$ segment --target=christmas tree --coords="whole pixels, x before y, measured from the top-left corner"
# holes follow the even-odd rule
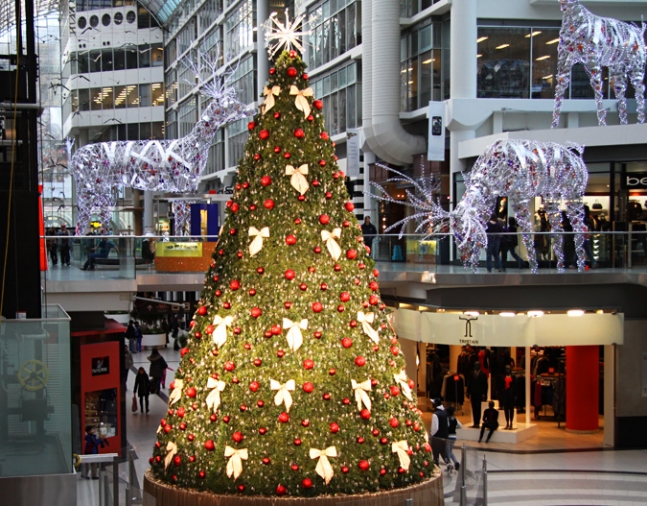
[[[161,421],[151,462],[154,478],[179,487],[233,494],[311,496],[326,494],[352,494],[403,487],[426,480],[433,474],[429,449],[413,386],[403,370],[405,363],[378,293],[377,271],[366,247],[334,153],[334,146],[324,128],[323,102],[313,99],[303,61],[295,51],[283,51],[271,70],[261,110],[248,125],[250,134],[232,200],[228,202],[225,222],[192,325],[190,338],[170,391],[168,415]]]

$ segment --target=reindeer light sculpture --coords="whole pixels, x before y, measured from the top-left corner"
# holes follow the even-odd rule
[[[644,79],[647,50],[644,38],[645,25],[639,26],[614,19],[597,16],[581,5],[580,0],[559,0],[563,14],[558,51],[558,66],[556,76],[555,101],[552,128],[558,127],[562,102],[569,84],[571,68],[576,64],[582,64],[589,76],[596,100],[598,121],[600,125],[606,125],[606,111],[603,107],[603,90],[602,67],[608,67],[609,75],[618,104],[620,123],[627,125],[626,94],[628,78],[635,91],[639,124],[645,121],[645,88]]]
[[[553,248],[559,272],[564,270],[562,214],[560,210],[560,203],[565,202],[566,214],[576,233],[574,238],[578,260],[577,264],[580,271],[585,270],[585,252],[583,247],[585,226],[582,198],[588,179],[588,171],[582,159],[583,147],[574,145],[567,147],[554,143],[546,143],[517,139],[499,140],[489,147],[477,160],[472,170],[464,175],[466,190],[461,200],[451,212],[444,211],[434,197],[436,186],[432,183],[417,181],[393,169],[383,167],[399,176],[388,181],[406,182],[413,185],[413,190],[406,190],[408,200],[406,204],[414,209],[413,214],[389,227],[386,232],[400,226],[400,236],[404,234],[407,224],[417,222],[416,232],[427,231],[427,237],[439,230],[449,229],[453,234],[464,266],[477,271],[481,249],[487,246],[486,224],[495,206],[498,197],[508,197],[514,208],[516,217],[528,255],[529,264],[532,272],[537,273],[537,266],[530,209],[530,200],[541,196],[553,233]],[[394,200],[378,183],[370,183],[382,193],[374,198],[401,204],[400,200]]]
[[[183,193],[196,193],[201,175],[206,165],[209,148],[217,131],[226,124],[244,118],[250,114],[237,98],[235,90],[228,83],[235,70],[229,69],[219,76],[217,62],[202,55],[200,65],[190,61],[185,62],[194,72],[202,92],[211,100],[193,129],[187,136],[170,140],[128,141],[104,142],[82,146],[71,156],[73,141],[68,139],[67,145],[70,156],[69,166],[76,183],[79,210],[76,228],[78,235],[88,230],[91,216],[96,213],[104,227],[108,227],[115,201],[113,196],[117,187],[127,187],[143,190]],[[181,235],[182,220],[177,220],[175,234]]]

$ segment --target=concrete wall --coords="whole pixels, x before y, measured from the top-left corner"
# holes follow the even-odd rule
[[[625,320],[625,341],[623,345],[617,347],[617,367],[616,404],[618,417],[634,417],[638,416],[647,417],[647,397],[642,397],[642,354],[647,351],[647,320]]]

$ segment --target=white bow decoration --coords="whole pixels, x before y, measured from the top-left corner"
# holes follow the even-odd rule
[[[248,460],[248,449],[240,449],[238,450],[226,445],[224,453],[225,458],[229,458],[226,468],[227,476],[230,477],[233,475],[234,481],[238,478],[243,471],[242,460]]]
[[[310,97],[315,96],[311,87],[300,90],[293,84],[290,88],[290,95],[295,95],[295,104],[296,108],[304,113],[304,118],[308,117],[311,111],[311,108],[308,99],[305,97]]]
[[[207,384],[207,389],[211,389],[211,391],[208,395],[206,399],[206,403],[208,408],[213,410],[214,414],[216,412],[221,402],[220,394],[226,386],[226,382],[217,380],[211,377],[209,377]]]
[[[308,326],[308,319],[303,319],[299,322],[294,322],[289,319],[285,318],[283,320],[283,329],[288,330],[287,336],[287,340],[289,348],[293,351],[297,351],[301,346],[303,342],[302,330],[306,330]]]
[[[180,400],[182,392],[183,384],[183,380],[179,379],[174,379],[174,386],[173,390],[169,396],[169,406],[171,406],[175,403]]]
[[[326,485],[329,483],[334,475],[334,471],[327,457],[338,457],[336,447],[332,446],[322,450],[310,448],[309,453],[311,459],[319,459],[315,468],[315,472],[324,479]]]
[[[178,453],[178,449],[177,445],[173,442],[169,442],[166,448],[167,454],[164,461],[165,465],[165,469],[167,469],[171,462],[174,456]]]
[[[275,103],[274,95],[278,96],[281,92],[281,88],[277,85],[272,87],[273,88],[264,87],[263,96],[264,94],[265,98],[263,110],[263,114],[267,113],[267,112],[274,107]]]
[[[410,387],[408,383],[408,379],[404,369],[398,373],[394,375],[396,382],[400,384],[401,390],[404,396],[409,400],[413,400]]]
[[[291,406],[293,402],[292,397],[289,391],[294,391],[296,385],[295,380],[292,379],[281,385],[277,380],[270,379],[270,386],[271,390],[277,390],[274,400],[275,405],[278,406],[284,402],[286,407],[286,412],[289,412]]]
[[[338,260],[341,255],[341,249],[339,245],[335,240],[340,239],[341,233],[341,228],[336,228],[331,232],[322,229],[321,235],[322,239],[325,243],[328,250],[334,261]]]
[[[249,228],[248,236],[254,237],[253,241],[249,245],[250,256],[254,256],[263,249],[263,239],[270,237],[269,227],[264,227],[260,230],[253,226]]]
[[[290,182],[293,187],[302,195],[306,193],[309,188],[309,183],[305,177],[308,173],[309,169],[307,164],[303,164],[298,169],[291,165],[287,165],[286,168],[285,174],[291,177]]]
[[[362,403],[370,412],[371,408],[371,400],[367,393],[367,392],[371,391],[372,386],[370,378],[360,383],[353,379],[351,380],[352,388],[355,393],[355,399],[357,403],[358,410],[362,410]]]
[[[400,460],[400,466],[408,472],[410,465],[410,457],[408,454],[409,446],[406,440],[395,442],[392,443],[392,452],[397,454]]]
[[[362,327],[364,331],[367,335],[376,345],[379,341],[379,337],[378,332],[371,326],[375,318],[375,313],[370,312],[366,313],[358,311],[357,316],[357,321],[362,323]]]
[[[227,338],[227,328],[232,324],[233,320],[233,316],[227,316],[223,319],[220,315],[216,315],[214,319],[213,323],[216,327],[213,333],[213,341],[219,349],[226,342]]]

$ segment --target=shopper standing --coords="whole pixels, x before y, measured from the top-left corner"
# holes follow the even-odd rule
[[[144,413],[144,412],[149,413],[149,396],[150,392],[149,385],[149,377],[145,371],[144,367],[139,367],[138,372],[136,376],[134,387],[134,394],[137,394],[139,398],[141,412]],[[146,411],[144,411],[144,403],[146,407]]]
[[[58,262],[57,253],[57,239],[52,237],[56,235],[56,228],[48,228],[47,233],[48,239],[46,239],[46,247],[53,266],[56,266]]]
[[[432,441],[432,450],[434,462],[439,466],[439,457],[442,456],[444,462],[448,462],[448,458],[446,449],[447,445],[446,441],[449,434],[449,428],[447,414],[443,406],[441,398],[435,398],[433,401],[435,411],[432,417],[431,433]]]
[[[373,241],[377,234],[377,230],[375,226],[371,222],[369,215],[364,218],[364,222],[361,226],[363,236],[364,244],[372,249],[372,245]]]
[[[161,383],[168,365],[164,358],[157,349],[153,349],[151,356],[147,357],[150,362],[149,373],[152,385],[151,393],[155,394],[159,392]]]
[[[501,237],[500,235],[503,230],[502,226],[498,219],[496,214],[492,214],[486,226],[487,241],[486,258],[486,267],[488,272],[492,272],[492,260],[494,260],[495,268],[499,271],[501,271],[501,262],[499,257],[499,253]]]
[[[59,237],[57,245],[60,253],[61,266],[62,265],[70,266],[70,234],[66,227],[66,223],[63,223],[57,235]]]
[[[108,443],[96,435],[94,426],[89,425],[84,428],[86,433],[85,438],[84,455],[94,455],[99,453],[99,447],[103,448]],[[90,479],[89,473],[91,470],[91,479],[99,479],[98,471],[98,467],[96,463],[90,464],[83,464],[81,478]]]
[[[143,336],[139,321],[135,321],[134,326],[135,336],[137,344],[136,345],[136,352],[141,352],[142,350],[142,344]]]
[[[137,336],[134,321],[130,319],[125,335],[129,342],[129,349],[131,353],[137,353],[137,344],[136,346]]]
[[[457,438],[457,434],[456,430],[463,427],[461,423],[455,416],[455,406],[449,406],[446,410],[448,421],[448,428],[447,449],[446,451],[449,458],[453,461],[455,470],[459,471],[460,464],[453,451]]]

